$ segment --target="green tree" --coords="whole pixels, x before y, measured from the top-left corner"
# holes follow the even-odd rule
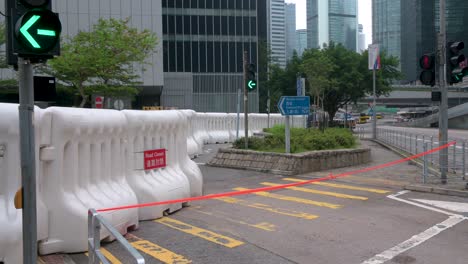
[[[135,85],[140,84],[136,81],[139,76],[136,71],[142,69],[147,64],[145,61],[148,55],[154,50],[157,43],[157,37],[148,30],[139,31],[129,26],[129,19],[122,20],[112,19],[100,19],[90,32],[82,31],[62,44],[61,55],[48,62],[48,67],[42,70],[52,75],[65,84],[74,88],[80,95],[82,99],[79,107],[84,107],[89,95],[97,91],[104,93],[127,95],[136,93]],[[137,67],[134,65],[142,65]]]
[[[372,93],[372,71],[368,69],[368,53],[359,54],[346,48],[340,44],[331,43],[320,50],[316,49],[306,51],[303,56],[302,71],[306,74],[308,81],[311,95],[319,101],[323,102],[322,107],[327,112],[332,119],[338,109],[349,103],[355,103],[360,99]],[[381,53],[381,59],[382,69],[377,71],[376,80],[376,91],[378,96],[385,95],[390,91],[392,82],[401,78],[401,74],[398,68],[399,63],[397,58],[388,56],[384,53]]]

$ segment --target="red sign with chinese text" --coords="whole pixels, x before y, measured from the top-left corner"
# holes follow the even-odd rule
[[[152,150],[144,151],[144,170],[150,170],[155,169],[162,168],[166,167],[166,149],[155,149],[157,150]]]

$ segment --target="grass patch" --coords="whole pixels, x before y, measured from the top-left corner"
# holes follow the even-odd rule
[[[350,130],[341,128],[331,128],[327,129],[323,132],[317,129],[295,128],[291,128],[291,153],[299,153],[309,151],[322,150],[343,149],[356,148],[356,139],[353,135]],[[263,130],[266,132],[271,134],[264,137],[266,138],[249,137],[249,149],[257,151],[283,153],[285,152],[285,129],[284,125],[279,125],[272,128]],[[244,149],[245,143],[245,138],[240,138],[233,143],[233,147],[239,149]]]

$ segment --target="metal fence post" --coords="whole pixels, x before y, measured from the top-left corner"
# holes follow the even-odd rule
[[[466,151],[465,152],[466,143],[464,140],[462,143],[462,179],[465,180],[466,174],[466,164],[465,166],[466,159],[465,155]]]
[[[413,134],[409,133],[409,144],[408,148],[409,146],[409,151],[407,152],[411,153],[412,147],[412,135]]]
[[[456,146],[457,142],[455,142],[455,144],[453,146],[453,165],[452,169],[455,174],[456,172],[456,168],[457,170],[456,163]]]
[[[424,155],[423,158],[423,182],[425,185],[427,176],[428,170],[428,159],[427,155]],[[424,143],[423,146],[423,151],[426,152],[427,150],[427,144]]]
[[[414,153],[415,155],[418,151],[417,152],[418,146],[418,135],[416,135],[415,140],[415,149]]]
[[[431,159],[431,163],[433,166],[434,162],[434,158],[433,154],[435,153],[431,153],[430,155]],[[434,148],[433,145],[433,136],[431,136],[430,139],[431,147],[429,148],[433,149]]]

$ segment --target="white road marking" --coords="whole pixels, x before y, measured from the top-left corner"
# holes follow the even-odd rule
[[[405,203],[436,212],[444,214],[449,215],[449,218],[442,222],[433,226],[419,234],[418,234],[403,242],[361,263],[362,264],[380,264],[384,263],[405,252],[421,244],[442,232],[468,219],[467,217],[442,210],[399,198],[398,196],[411,192],[409,191],[401,191],[399,193],[387,196],[388,198]]]
[[[381,264],[386,262],[390,260],[404,252],[419,245],[437,235],[443,231],[448,229],[465,220],[465,218],[458,216],[451,216],[446,220],[440,223],[435,225],[421,233],[401,243],[396,246],[385,251],[361,263],[364,264]]]
[[[411,200],[430,205],[436,207],[441,208],[452,211],[462,213],[468,213],[468,203],[453,202],[445,201],[430,200],[418,199],[411,199]]]
[[[387,196],[388,198],[401,202],[405,203],[422,208],[436,212],[444,214],[450,216],[461,216],[450,212],[435,208],[427,206],[414,202],[413,202],[399,198],[397,197],[399,196],[411,192],[409,191],[402,191],[392,195]]]
[[[199,166],[203,166],[207,164],[206,163],[195,163]]]

